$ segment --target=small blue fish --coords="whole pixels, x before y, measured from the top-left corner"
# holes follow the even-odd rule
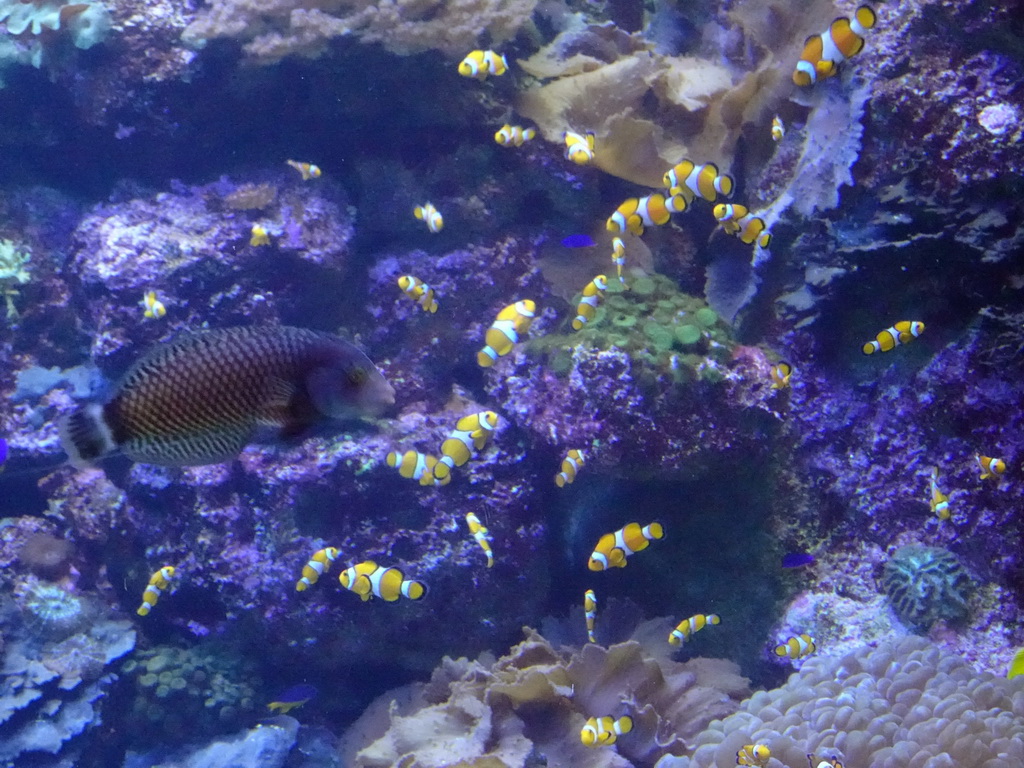
[[[809,553],[798,552],[794,553],[788,553],[782,557],[782,568],[797,568],[813,564],[815,560],[814,556]]]
[[[299,684],[289,688],[283,692],[273,701],[267,704],[267,708],[280,714],[287,714],[293,709],[303,705],[315,697],[318,692],[314,686],[306,684]]]
[[[596,243],[593,238],[586,234],[573,234],[564,238],[561,242],[562,246],[569,248],[577,248],[592,247],[596,245]]]
[[[0,471],[2,471],[5,463],[8,457],[9,452],[7,440],[3,438],[0,438]]]

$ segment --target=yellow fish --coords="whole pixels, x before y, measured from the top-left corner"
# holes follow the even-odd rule
[[[163,591],[167,589],[175,574],[176,569],[172,566],[164,566],[151,575],[142,597],[142,602],[137,611],[138,616],[147,616],[158,601]]]
[[[531,300],[522,300],[507,306],[500,311],[485,335],[485,347],[478,352],[477,361],[481,367],[492,367],[499,357],[509,354],[520,338],[528,332],[536,314],[536,303]]]
[[[503,127],[496,132],[494,138],[499,145],[506,147],[512,146],[519,147],[536,137],[536,132],[534,128],[524,128],[520,126],[513,126],[506,123]]]
[[[755,744],[751,745],[745,745],[737,751],[737,766],[751,766],[757,768],[766,768],[768,761],[771,757],[771,753],[768,747],[762,744]]]
[[[436,312],[439,306],[435,296],[435,291],[430,286],[414,276],[410,275],[404,275],[397,280],[398,285],[405,294],[420,305],[423,310],[432,314]]]
[[[771,234],[766,231],[766,225],[763,219],[750,213],[746,207],[738,204],[717,204],[714,209],[714,215],[726,232],[737,237],[743,242],[748,245],[756,243],[763,248],[768,248],[771,241]]]
[[[302,575],[296,584],[296,591],[304,591],[317,582],[320,576],[327,572],[338,555],[338,548],[326,547],[315,552],[302,570]]]
[[[930,489],[931,493],[930,504],[931,511],[942,521],[948,521],[951,517],[951,513],[949,507],[949,497],[940,490],[938,484],[938,466],[932,468],[930,483]]]
[[[924,323],[917,321],[900,321],[893,326],[877,334],[875,340],[865,343],[862,348],[863,354],[868,355],[881,351],[886,352],[890,351],[896,347],[907,343],[920,335],[925,329]]]
[[[322,174],[321,170],[317,165],[307,162],[303,162],[292,160],[287,160],[286,163],[300,173],[304,182],[312,179],[319,178]]]
[[[250,245],[254,247],[268,245],[270,244],[269,234],[267,229],[258,223],[254,223],[251,228]]]
[[[793,372],[793,367],[787,362],[781,361],[770,369],[770,374],[772,381],[771,388],[777,390],[785,388],[789,386],[791,377]]]
[[[693,634],[708,625],[716,625],[720,623],[720,617],[715,614],[697,614],[680,622],[677,626],[670,634],[668,638],[669,644],[679,646]]]
[[[494,564],[493,552],[490,543],[492,539],[487,528],[482,523],[476,514],[472,512],[466,514],[466,520],[470,533],[483,550],[487,558],[487,567],[491,568]]]
[[[1024,673],[1024,647],[1016,651],[1009,664],[1006,677],[1012,679]]]
[[[783,121],[777,115],[772,119],[771,134],[773,141],[777,142],[784,138],[786,131]]]
[[[613,252],[612,253],[612,261],[615,265],[617,270],[617,277],[624,288],[626,284],[623,273],[623,269],[625,265],[625,246],[623,240],[616,236],[612,241]]]
[[[474,77],[480,80],[485,80],[489,75],[498,76],[505,74],[508,70],[508,64],[505,56],[490,50],[473,50],[458,64],[458,71],[461,76],[468,77]]]
[[[166,316],[166,306],[159,300],[155,291],[150,291],[145,293],[143,298],[144,316],[149,319],[158,319]]]
[[[816,647],[815,640],[808,634],[805,633],[798,636],[791,637],[783,643],[776,646],[774,650],[775,655],[779,657],[787,657],[791,659],[799,659],[816,652]]]
[[[439,211],[429,201],[420,206],[416,206],[413,211],[415,218],[425,222],[430,233],[438,233],[442,230],[444,225],[443,218]]]
[[[664,537],[663,526],[657,522],[653,522],[643,528],[637,523],[631,523],[616,532],[605,534],[599,541],[588,562],[588,568],[592,571],[601,571],[614,567],[626,567],[628,556],[647,548],[652,540],[658,540]]]
[[[793,83],[799,86],[809,86],[815,83],[819,77],[823,79],[837,75],[839,64],[863,50],[866,32],[876,25],[876,15],[869,6],[863,5],[857,9],[852,19],[843,17],[836,18],[825,32],[819,35],[812,35],[806,39],[801,55],[792,76]]]
[[[578,165],[587,165],[593,162],[595,146],[595,138],[592,132],[581,134],[571,131],[564,131],[563,138],[566,147],[565,154],[566,158]]]
[[[451,470],[468,462],[471,457],[486,446],[498,424],[498,415],[492,411],[483,411],[460,418],[454,430],[441,445],[441,456],[432,469],[433,479],[439,484],[443,484],[450,479]],[[420,484],[425,484],[422,479]]]
[[[714,204],[719,194],[725,197],[731,196],[734,185],[732,177],[721,173],[713,163],[698,165],[687,159],[680,162],[664,175],[663,183],[672,195],[681,194],[690,198],[699,197]]]
[[[633,724],[632,717],[624,716],[616,720],[611,717],[592,717],[587,721],[580,734],[581,742],[588,747],[598,747],[614,745],[618,736],[627,734],[632,730]]]
[[[385,460],[388,466],[398,470],[399,474],[404,478],[415,480],[424,486],[435,485],[446,485],[450,480],[450,476],[439,482],[435,482],[433,475],[433,469],[437,462],[437,458],[431,455],[409,450],[403,454],[393,451],[388,453]]]
[[[579,470],[585,464],[585,457],[582,451],[575,449],[570,449],[562,461],[561,466],[561,471],[555,475],[554,480],[555,484],[560,488],[568,484],[573,483]]]
[[[980,479],[983,480],[991,478],[998,480],[1001,475],[1005,472],[1006,468],[1005,462],[1000,459],[976,454],[976,460],[979,466],[981,472]]]
[[[581,299],[577,307],[577,315],[572,322],[573,329],[579,331],[595,316],[597,309],[604,297],[604,293],[607,289],[607,276],[598,274],[583,290]]]
[[[596,594],[591,588],[585,591],[584,601],[584,605],[586,624],[589,642],[596,643],[596,639],[594,633],[596,617],[597,601]]]
[[[339,581],[344,588],[358,594],[363,601],[368,601],[373,595],[388,602],[394,602],[403,597],[413,600],[422,599],[426,593],[426,587],[420,582],[406,579],[400,569],[382,567],[371,561],[365,561],[348,568],[340,574]]]
[[[643,234],[646,226],[664,225],[669,221],[672,213],[685,211],[687,203],[682,194],[673,194],[669,198],[659,192],[640,198],[631,198],[623,202],[607,220],[606,227],[608,231],[623,233],[627,231],[638,236]]]

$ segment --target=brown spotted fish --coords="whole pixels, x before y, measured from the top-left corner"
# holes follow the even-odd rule
[[[106,403],[87,404],[63,419],[60,426],[61,441],[73,464],[80,466],[118,452],[137,462],[188,467],[232,460],[249,443],[257,440],[298,438],[326,420],[378,414],[394,402],[394,390],[366,355],[350,343],[333,335],[296,327],[240,327],[189,333],[154,348],[131,367]]]

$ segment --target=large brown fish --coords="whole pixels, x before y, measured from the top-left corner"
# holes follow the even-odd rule
[[[378,414],[394,402],[394,390],[370,360],[352,344],[336,336],[293,327],[238,327],[187,334],[153,349],[130,368],[107,402],[86,405],[62,420],[60,430],[62,445],[77,466],[117,452],[139,462],[184,466],[218,463],[234,458],[248,443],[262,438],[296,438],[327,419]]]

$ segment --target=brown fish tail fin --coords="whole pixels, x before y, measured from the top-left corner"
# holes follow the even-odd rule
[[[106,420],[103,405],[91,403],[62,418],[59,424],[60,441],[72,464],[80,468],[88,467],[93,461],[116,451],[117,447],[112,431]]]

